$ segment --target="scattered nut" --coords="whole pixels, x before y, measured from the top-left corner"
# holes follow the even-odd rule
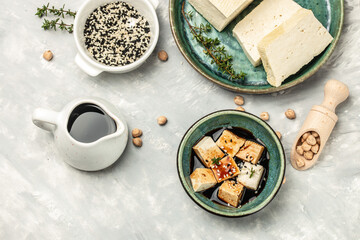
[[[49,61],[53,58],[53,54],[50,50],[46,50],[43,54],[43,58],[48,61]]]
[[[241,111],[245,111],[245,109],[243,107],[239,106],[236,108],[236,110]]]
[[[142,130],[137,128],[134,128],[132,131],[132,136],[135,138],[140,137],[142,134]]]
[[[159,60],[164,61],[164,62],[168,60],[168,55],[166,51],[162,50],[158,52],[158,56]]]
[[[304,156],[305,159],[308,160],[312,160],[313,158],[313,152],[311,151],[305,151]]]
[[[157,121],[159,125],[165,125],[167,122],[167,118],[165,116],[162,116],[158,117]]]
[[[284,177],[283,180],[282,184],[285,184],[286,182],[286,177]]]
[[[307,139],[306,140],[306,141],[309,145],[314,146],[316,144],[316,140],[313,135],[309,135]]]
[[[279,131],[278,131],[276,131],[276,134],[281,141],[282,135]]]
[[[296,165],[299,167],[303,167],[305,164],[304,160],[300,158],[297,158],[296,161]]]
[[[294,111],[295,110],[289,109],[285,112],[285,116],[289,119],[295,119],[296,117],[296,115]]]
[[[239,106],[242,106],[244,103],[244,98],[241,96],[236,96],[234,99],[234,103]]]
[[[303,144],[301,145],[304,151],[310,151],[311,147],[312,146],[307,143],[307,142],[303,142]]]
[[[269,116],[268,112],[263,112],[260,114],[260,118],[265,121],[269,120]]]
[[[299,155],[303,155],[304,153],[304,151],[302,147],[301,146],[297,146],[296,150]]]
[[[319,145],[317,144],[311,147],[311,151],[315,154],[318,153],[319,149]]]
[[[316,138],[319,137],[318,133],[313,131],[311,134]]]
[[[132,141],[133,143],[136,147],[141,147],[142,145],[142,139],[138,137],[135,138],[134,137]]]

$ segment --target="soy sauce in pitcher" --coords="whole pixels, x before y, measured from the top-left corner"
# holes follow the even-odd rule
[[[71,136],[76,140],[80,142],[86,143],[90,143],[95,141],[103,137],[114,133],[117,129],[115,121],[101,108],[94,104],[89,103],[85,103],[78,106],[71,112],[67,125],[67,129]]]

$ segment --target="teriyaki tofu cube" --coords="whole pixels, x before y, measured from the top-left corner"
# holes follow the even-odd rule
[[[236,163],[232,157],[230,156],[226,156],[222,159],[217,159],[211,166],[211,168],[216,178],[217,182],[221,182],[234,177],[238,175],[240,172],[240,171]]]
[[[222,150],[232,157],[234,157],[239,150],[244,144],[246,140],[240,137],[239,137],[230,131],[228,130],[224,130],[222,134],[216,143]]]
[[[253,163],[253,164],[257,164],[264,150],[264,146],[261,145],[252,141],[247,140],[242,148],[241,147],[239,151],[236,155],[236,157],[240,158],[241,160]]]
[[[195,192],[198,192],[206,190],[216,185],[217,183],[216,179],[213,173],[210,169],[206,168],[196,168],[190,176],[190,181],[191,179],[192,186]]]
[[[220,199],[235,207],[237,207],[238,206],[242,196],[243,192],[244,186],[239,183],[237,183],[233,180],[228,180],[223,182],[219,189],[218,196]]]
[[[208,136],[206,136],[200,140],[193,148],[193,149],[202,162],[206,167],[210,167],[212,163],[212,159],[221,158],[225,155],[224,154],[216,144],[212,138]]]

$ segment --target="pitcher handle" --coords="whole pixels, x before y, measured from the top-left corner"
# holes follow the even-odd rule
[[[53,132],[56,128],[58,124],[58,119],[59,113],[54,111],[40,108],[38,108],[33,112],[32,119],[33,123],[38,127],[43,129],[47,131]]]

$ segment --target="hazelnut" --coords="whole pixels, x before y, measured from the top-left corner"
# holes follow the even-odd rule
[[[132,131],[132,136],[135,138],[140,137],[142,134],[142,130],[137,128],[134,128]]]
[[[305,164],[303,159],[299,158],[297,158],[296,161],[296,165],[299,167],[303,167]]]
[[[239,106],[242,106],[244,103],[244,98],[241,96],[235,96],[234,101],[235,104]]]
[[[132,143],[133,141],[133,144],[137,147],[141,147],[142,145],[142,139],[138,137],[137,138],[133,138]]]
[[[263,112],[260,114],[260,118],[265,121],[269,120],[269,116],[268,112]]]
[[[296,115],[294,111],[295,110],[289,109],[285,112],[285,116],[289,119],[295,119],[296,117]]]
[[[50,50],[46,50],[43,54],[43,58],[48,61],[49,61],[53,58],[53,54]]]
[[[315,154],[318,153],[319,149],[319,145],[317,144],[311,147],[311,151]]]
[[[285,184],[286,182],[286,177],[284,177],[283,180],[282,184]]]
[[[304,154],[304,158],[307,160],[312,160],[313,158],[313,152],[309,151],[305,151]]]
[[[281,141],[282,135],[279,131],[278,131],[276,131],[276,134]]]
[[[321,145],[320,144],[320,141],[321,143],[320,138],[321,137],[317,137],[316,140],[317,144]]]
[[[301,139],[301,143],[305,142],[306,139],[302,138]]]
[[[311,147],[311,145],[310,145],[306,142],[305,142],[301,145],[303,150],[306,151],[310,151]]]
[[[301,146],[297,146],[296,150],[299,155],[303,155],[304,153],[304,151],[302,147]]]
[[[167,118],[165,116],[161,116],[157,118],[157,121],[159,125],[165,125],[167,122]]]
[[[318,133],[313,131],[312,134],[315,138],[319,137]]]
[[[159,60],[163,61],[164,62],[168,60],[168,55],[166,51],[162,50],[158,52],[158,56]]]
[[[245,111],[245,109],[243,107],[239,106],[236,108],[236,110],[241,111]]]
[[[313,135],[309,135],[307,139],[306,140],[306,141],[309,145],[314,146],[316,144],[316,140]]]

